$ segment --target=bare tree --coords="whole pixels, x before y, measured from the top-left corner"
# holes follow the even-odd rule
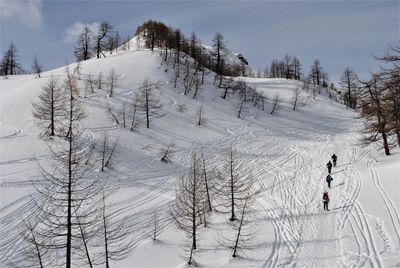
[[[240,98],[242,99],[239,99],[237,103],[235,105],[237,112],[237,119],[242,118],[243,113],[247,110],[247,108],[246,103],[244,98]]]
[[[246,198],[246,194],[251,190],[254,184],[252,176],[250,174],[246,174],[243,170],[243,168],[236,151],[232,144],[230,145],[227,153],[227,157],[224,164],[222,172],[223,176],[220,180],[217,191],[220,193],[220,197],[224,206],[230,211],[230,216],[229,220],[233,221],[237,220],[236,211],[241,202]]]
[[[201,90],[202,89],[200,83],[199,79],[195,76],[194,77],[194,93],[192,98],[195,99],[196,99],[198,95],[200,95],[199,93]]]
[[[96,85],[96,82],[92,74],[89,74],[86,80],[85,81],[85,91],[89,89],[90,89],[90,93],[94,93],[95,92],[94,89]]]
[[[178,87],[177,86],[177,84],[179,76],[179,68],[175,68],[174,71],[174,88]],[[186,89],[185,87],[185,91],[186,93]],[[174,63],[175,65],[175,62]]]
[[[388,137],[388,115],[385,111],[385,94],[381,79],[375,75],[372,80],[368,81],[359,81],[363,95],[362,111],[362,115],[366,120],[364,127],[363,133],[364,135],[363,140],[365,144],[377,142],[381,139],[382,141],[384,150],[386,155],[390,155],[390,151]]]
[[[37,75],[38,78],[42,77],[41,76],[42,70],[43,72],[43,68],[42,66],[39,62],[37,58],[37,56],[35,56],[33,60],[32,67],[33,72]]]
[[[144,113],[145,111],[146,118],[146,122],[147,128],[150,128],[150,119],[151,115],[155,113],[161,106],[159,101],[159,97],[157,96],[155,91],[158,89],[158,83],[152,82],[148,79],[144,79],[146,80],[142,83],[142,86],[137,90],[139,91],[138,98],[138,108],[140,108]]]
[[[388,126],[389,134],[394,136],[395,140],[397,140],[397,144],[400,148],[400,85],[400,46],[396,47],[391,47],[391,52],[381,57],[376,57],[380,62],[385,65],[381,67],[381,71],[379,73],[379,77],[382,81],[382,85],[385,89],[385,111],[388,117]]]
[[[59,86],[57,80],[52,76],[42,88],[42,91],[39,95],[39,101],[32,104],[34,109],[33,113],[33,117],[38,121],[39,125],[44,126],[43,134],[46,134],[53,137],[56,133],[61,134],[63,127],[62,120],[65,116],[65,108],[67,97],[63,90],[61,86]]]
[[[322,70],[321,64],[319,60],[317,59],[315,59],[311,67],[311,74],[314,79],[315,83],[313,84],[320,85],[321,83],[321,75],[323,71]]]
[[[101,171],[104,172],[104,168],[110,166],[112,162],[113,157],[116,151],[118,144],[118,139],[111,143],[110,144],[107,133],[105,133],[104,136],[101,149]]]
[[[22,71],[21,65],[18,61],[18,53],[15,45],[13,41],[9,47],[9,48],[4,54],[2,59],[0,63],[0,75],[4,76],[17,74]]]
[[[177,107],[177,111],[181,113],[185,112],[187,109],[185,104],[178,104]]]
[[[204,114],[204,109],[202,104],[197,111],[196,114],[196,125],[199,126],[204,125],[206,120],[205,121]]]
[[[161,151],[161,161],[167,163],[171,162],[171,157],[173,156],[175,149],[175,144],[172,142],[165,146],[162,146]]]
[[[309,92],[311,84],[311,80],[310,76],[307,76],[303,78],[302,81],[302,90],[303,90],[307,92]]]
[[[114,29],[114,26],[109,23],[110,22],[104,21],[99,25],[96,40],[96,52],[97,58],[101,58],[100,57],[101,54],[104,58],[106,56],[103,52],[103,50],[107,49],[108,41],[109,38],[112,37],[112,33]]]
[[[339,83],[341,87],[343,92],[346,92],[345,96],[346,96],[345,100],[345,104],[351,108],[356,108],[356,98],[355,93],[357,86],[357,76],[355,72],[349,68],[346,68],[340,78],[340,82]]]
[[[292,78],[294,75],[294,66],[292,64],[292,57],[287,54],[286,54],[284,58],[285,68],[285,78],[288,79]]]
[[[163,229],[161,225],[160,216],[159,218],[159,213],[160,212],[156,211],[153,216],[153,227],[152,231],[151,236],[154,241],[158,239],[156,238],[159,236]]]
[[[293,57],[293,62],[294,74],[294,78],[295,80],[299,80],[300,82],[301,76],[301,65],[300,61],[297,57]]]
[[[266,95],[262,90],[261,92],[257,93],[254,103],[253,102],[254,106],[255,106],[259,108],[263,111],[265,110],[265,103],[267,100],[268,99]]]
[[[273,107],[270,113],[272,115],[273,115],[275,111],[279,108],[280,97],[278,93],[277,96],[276,94],[273,100]]]
[[[204,155],[203,150],[201,150],[201,161],[202,167],[201,165],[202,173],[201,171],[204,180],[204,184],[206,196],[207,206],[204,207],[208,207],[208,212],[211,212],[212,210],[211,197],[210,193],[212,191],[210,190],[211,186],[209,182],[209,174],[207,169],[206,160],[205,156]]]
[[[112,109],[108,102],[106,100],[107,112],[110,116],[115,122],[118,126],[120,123],[120,122],[116,114]]]
[[[122,126],[123,124],[123,128],[126,128],[126,104],[127,103],[123,102],[123,108],[122,112],[123,122]]]
[[[232,251],[232,257],[236,258],[240,253],[244,254],[244,250],[248,247],[250,243],[256,236],[258,230],[256,224],[256,218],[255,214],[254,203],[255,197],[257,193],[248,192],[240,203],[239,208],[240,215],[238,221],[234,221],[230,222],[234,235],[229,237],[229,238],[222,236],[219,241],[220,244],[231,249]]]
[[[140,125],[140,121],[137,118],[137,113],[138,101],[136,96],[133,102],[132,120],[131,122],[130,131],[134,132],[139,126]]]
[[[74,54],[78,62],[79,61],[83,61],[87,60],[91,58],[93,54],[93,48],[94,50],[93,43],[93,38],[94,40],[93,34],[88,26],[85,26],[79,36],[76,45],[75,44]]]
[[[224,83],[222,85],[223,90],[224,88],[223,95],[221,97],[224,99],[226,99],[227,94],[229,90],[233,90],[234,86],[234,82],[232,77],[231,77],[224,81]]]
[[[129,238],[129,236],[132,230],[129,226],[129,219],[126,217],[121,219],[117,219],[115,213],[110,210],[110,205],[107,204],[106,195],[103,194],[102,209],[102,223],[100,228],[102,235],[102,243],[100,243],[102,249],[98,257],[100,264],[105,264],[106,268],[110,268],[110,261],[115,260],[120,260],[125,258],[131,253],[133,249],[134,241]]]
[[[292,101],[293,105],[293,111],[295,111],[297,105],[299,100],[300,90],[297,86],[293,93]]]
[[[192,264],[194,251],[197,249],[197,239],[199,230],[201,226],[202,216],[202,207],[204,204],[204,180],[201,179],[199,174],[200,170],[200,165],[198,157],[195,152],[192,156],[192,163],[189,171],[187,175],[180,178],[178,188],[176,192],[176,197],[174,205],[171,208],[171,214],[178,228],[184,231],[191,242],[189,245],[190,251],[189,250],[188,265]]]
[[[89,147],[86,147],[87,142],[79,127],[79,123],[86,115],[84,110],[80,105],[77,95],[78,90],[76,80],[71,73],[67,70],[67,77],[64,82],[64,89],[69,95],[65,109],[65,125],[68,129],[66,137],[67,141],[58,148],[51,147],[51,154],[45,163],[40,164],[41,178],[34,181],[34,186],[38,193],[38,197],[33,200],[40,212],[40,221],[43,227],[40,230],[40,235],[52,241],[48,248],[57,252],[57,256],[64,258],[65,268],[71,268],[73,258],[78,253],[73,250],[80,246],[82,240],[78,239],[80,235],[79,226],[90,226],[94,224],[97,212],[97,196],[102,187],[101,180],[95,176],[91,166],[85,164],[89,151]],[[65,251],[65,255],[57,251]],[[77,216],[79,214],[79,223]]]
[[[397,141],[397,144],[400,148],[400,91],[399,80],[398,76],[397,78],[386,81],[386,85],[388,88],[388,94],[387,92],[388,100],[387,108],[389,115],[389,121],[388,119],[389,128],[390,132],[394,134]]]
[[[223,35],[219,33],[216,33],[212,41],[213,43],[213,47],[212,56],[213,54],[215,64],[214,69],[217,74],[222,74],[223,72],[223,68],[224,54],[226,49],[226,45],[224,41]]]
[[[114,69],[111,69],[111,70],[107,78],[107,85],[109,86],[110,94],[109,92],[109,97],[112,97],[114,92],[114,89],[118,87],[119,87],[120,81],[120,76],[116,73]]]
[[[322,88],[328,88],[329,84],[329,76],[327,72],[323,71],[321,74],[322,82]]]
[[[196,82],[196,81],[195,77],[189,76],[189,69],[188,71],[187,69],[185,78],[183,80],[184,91],[184,95],[187,95],[192,89],[195,86]],[[194,95],[194,99],[195,98],[195,94],[197,94],[197,90]],[[185,66],[189,66],[188,64]]]
[[[103,75],[101,70],[100,73],[99,72],[97,83],[98,89],[102,89],[103,81]]]

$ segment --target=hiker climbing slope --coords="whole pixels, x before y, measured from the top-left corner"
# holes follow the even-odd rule
[[[328,188],[331,188],[331,185],[330,187],[331,183],[331,181],[334,179],[330,176],[332,175],[328,175],[326,178],[327,184],[328,184]]]
[[[328,173],[331,174],[332,164],[332,163],[333,162],[329,161],[326,166],[327,166],[328,170]]]
[[[336,168],[337,158],[337,157],[334,153],[331,158],[332,158],[334,168],[335,166]]]
[[[327,191],[325,191],[322,198],[323,199],[324,211],[327,210],[325,211],[329,211],[328,205],[329,203],[329,196]]]

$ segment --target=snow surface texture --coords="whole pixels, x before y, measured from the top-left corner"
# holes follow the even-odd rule
[[[156,54],[144,50],[124,52],[101,59],[92,59],[82,63],[82,77],[89,74],[98,75],[101,70],[105,76],[113,68],[121,77],[121,86],[115,89],[113,97],[109,99],[107,90],[97,90],[82,100],[89,115],[83,124],[94,139],[100,139],[106,131],[111,138],[119,139],[120,144],[114,167],[107,170],[111,181],[113,207],[120,216],[132,215],[133,237],[137,243],[134,252],[127,259],[114,263],[112,267],[184,267],[186,262],[182,248],[185,243],[184,233],[176,228],[168,216],[168,207],[174,198],[177,178],[186,171],[190,163],[191,152],[197,148],[203,148],[209,162],[218,167],[223,165],[227,146],[235,145],[246,171],[255,176],[262,186],[263,192],[257,199],[257,213],[255,218],[259,231],[245,255],[234,259],[230,250],[220,246],[217,241],[220,233],[231,234],[226,214],[215,214],[208,228],[201,232],[195,263],[203,267],[400,267],[400,205],[399,154],[397,150],[392,157],[385,157],[373,146],[366,148],[360,147],[358,130],[361,125],[354,112],[321,95],[312,101],[306,92],[301,92],[301,104],[295,112],[290,101],[294,90],[302,85],[295,81],[275,79],[238,78],[246,81],[269,99],[264,111],[250,107],[242,119],[236,119],[235,98],[230,94],[226,100],[221,99],[221,90],[212,86],[213,76],[207,75],[202,94],[196,100],[182,94],[183,88],[173,88],[173,71],[170,66],[160,65],[161,60]],[[18,227],[22,215],[33,207],[28,194],[34,192],[30,180],[38,174],[37,161],[49,153],[44,141],[39,139],[40,130],[33,120],[31,103],[36,101],[42,86],[52,74],[61,81],[65,75],[64,67],[41,74],[42,78],[36,78],[32,75],[14,76],[0,82],[0,266],[5,267],[12,260],[20,242]],[[141,128],[134,133],[115,125],[105,112],[106,101],[115,107],[126,101],[127,108],[136,90],[146,77],[159,82],[162,107],[157,117],[153,118],[150,129]],[[325,180],[327,173],[326,164],[334,152],[338,157],[338,167],[333,167],[330,212],[323,212],[321,195],[327,188]],[[176,152],[171,163],[160,162],[160,148],[171,142],[176,143]],[[157,210],[164,230],[155,242],[150,238],[153,226],[152,219]],[[196,126],[196,112],[202,104],[206,121],[204,126]],[[273,96],[280,94],[282,101],[275,115],[270,115]],[[182,113],[176,112],[178,104],[185,104],[188,109]]]

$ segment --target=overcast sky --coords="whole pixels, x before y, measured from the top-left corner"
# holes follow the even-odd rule
[[[388,52],[389,46],[398,46],[400,42],[399,1],[241,1],[128,1],[102,1],[88,0],[84,1],[36,0],[25,1],[17,0],[0,0],[0,21],[1,53],[7,49],[11,41],[14,41],[19,51],[20,61],[26,69],[30,69],[32,59],[36,54],[47,70],[62,65],[67,61],[74,61],[73,48],[76,37],[83,25],[95,26],[101,21],[106,20],[115,25],[122,37],[132,35],[139,24],[149,19],[155,19],[182,30],[188,36],[195,31],[204,43],[209,43],[216,31],[222,33],[230,49],[244,54],[251,66],[264,69],[274,59],[280,59],[286,54],[295,55],[301,60],[304,72],[308,72],[313,59],[318,58],[332,79],[336,80],[345,67],[350,67],[362,76],[366,76],[371,71],[376,70],[378,65],[373,56]]]

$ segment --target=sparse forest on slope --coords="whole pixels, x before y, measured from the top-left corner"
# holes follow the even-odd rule
[[[356,81],[350,69],[346,69],[342,85],[349,95],[339,94],[318,60],[313,61],[309,75],[305,76],[298,58],[286,55],[283,60],[274,61],[264,75],[251,69],[243,55],[234,53],[227,48],[222,33],[215,34],[212,46],[203,45],[194,33],[188,40],[182,32],[155,21],[148,21],[138,27],[134,38],[122,42],[111,23],[103,22],[95,34],[85,29],[79,37],[75,52],[78,62],[59,69],[42,72],[38,59],[34,60],[34,75],[13,75],[9,63],[2,65],[4,79],[0,81],[1,105],[1,151],[0,263],[6,267],[175,267],[187,264],[208,267],[266,267],[293,266],[334,267],[343,265],[380,267],[394,265],[398,262],[400,222],[393,190],[382,178],[386,168],[391,179],[399,168],[379,163],[373,164],[371,159],[381,159],[372,146],[360,148],[358,143],[362,136],[354,133],[363,126],[354,111],[337,102],[333,98],[353,108],[362,107],[362,113],[368,120],[368,142],[387,135],[387,146],[395,146],[393,138],[399,137],[397,50],[381,59],[389,64],[373,81]],[[339,156],[338,167],[333,167],[330,212],[322,212],[321,194],[328,189],[325,182],[326,163],[334,152]],[[364,197],[373,195],[384,209],[377,211]],[[364,179],[372,176],[374,188],[369,188]]]

